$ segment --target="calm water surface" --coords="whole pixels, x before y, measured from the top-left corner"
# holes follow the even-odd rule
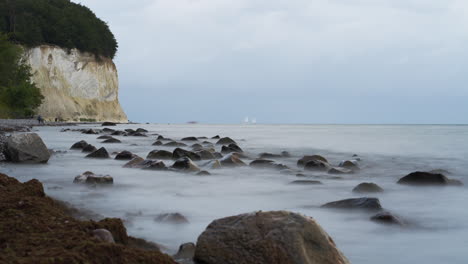
[[[118,137],[124,143],[107,145],[101,144],[96,135],[84,135],[77,132],[59,133],[60,128],[46,127],[37,129],[49,148],[68,152],[53,156],[47,165],[1,165],[0,170],[23,181],[36,178],[43,182],[48,195],[67,201],[78,207],[86,208],[108,217],[117,217],[125,219],[129,234],[163,244],[173,253],[182,242],[193,242],[211,221],[217,218],[259,210],[289,210],[299,212],[315,218],[334,239],[338,246],[353,263],[435,263],[468,263],[468,193],[466,187],[419,188],[396,185],[396,180],[415,170],[445,169],[451,172],[449,177],[460,180],[467,184],[468,146],[468,126],[316,125],[119,125],[118,129],[143,127],[153,133],[176,139],[188,136],[229,136],[238,142],[248,155],[255,157],[262,152],[278,153],[286,149],[294,156],[279,161],[297,170],[296,161],[304,154],[321,154],[334,165],[357,154],[362,158],[362,171],[358,174],[343,176],[343,179],[332,179],[328,174],[314,173],[305,173],[312,178],[321,180],[324,185],[308,186],[299,186],[287,184],[298,179],[295,175],[283,175],[276,171],[245,168],[210,170],[211,176],[197,176],[190,174],[148,171],[122,168],[125,161],[85,159],[83,153],[68,149],[75,142],[83,139],[98,147],[104,146],[111,152],[127,150],[144,157],[153,149],[174,149],[151,146],[157,136],[152,134],[149,138]],[[410,227],[404,228],[381,225],[369,221],[370,214],[363,212],[334,211],[318,208],[322,203],[359,196],[351,192],[353,187],[364,181],[372,181],[383,187],[385,192],[374,196],[379,198],[384,208],[398,215],[410,223]],[[115,186],[108,188],[89,188],[71,183],[74,177],[88,170],[101,174],[111,174],[114,178]],[[180,212],[188,218],[191,223],[184,225],[161,224],[153,220],[158,213]]]

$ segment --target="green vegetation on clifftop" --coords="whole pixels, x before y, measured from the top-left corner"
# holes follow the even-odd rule
[[[101,20],[88,8],[79,4],[73,3],[68,0],[0,0],[0,32],[8,33],[11,41],[31,47],[46,44],[56,45],[68,49],[76,48],[82,51],[89,52],[99,56],[111,58],[115,56],[118,46],[115,38],[106,23]]]

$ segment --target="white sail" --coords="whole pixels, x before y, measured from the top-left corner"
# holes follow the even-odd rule
[[[244,123],[249,123],[249,117],[248,116],[244,119]]]

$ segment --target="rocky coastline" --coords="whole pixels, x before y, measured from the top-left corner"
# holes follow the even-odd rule
[[[0,174],[2,234],[0,245],[5,251],[0,260],[32,264],[38,258],[44,263],[192,263],[200,264],[235,263],[309,264],[318,263],[350,263],[337,247],[332,239],[313,218],[288,211],[249,212],[214,220],[199,237],[197,243],[182,244],[177,254],[170,256],[161,252],[156,244],[128,236],[122,220],[118,219],[90,220],[86,218],[78,220],[75,208],[71,209],[45,195],[42,184],[36,180],[20,183],[16,179]],[[245,153],[239,143],[229,137],[195,137],[191,136],[175,139],[140,128],[119,130],[117,124],[108,122],[99,129],[79,128],[61,130],[66,133],[94,135],[102,141],[103,147],[92,145],[83,140],[74,143],[69,150],[83,152],[83,158],[125,160],[124,168],[178,172],[200,176],[207,175],[220,168],[248,167],[253,170],[260,169],[278,171],[282,174],[294,175],[300,179],[290,184],[309,185],[323,184],[318,180],[305,179],[306,174],[320,172],[336,178],[360,173],[364,161],[357,155],[334,165],[324,157],[314,154],[304,156],[297,160],[296,168],[281,163],[282,158],[291,157],[291,153],[284,151],[280,153]],[[366,215],[370,222],[407,228],[410,224],[396,213],[386,210],[384,204],[373,195],[387,191],[374,182],[363,182],[355,187],[352,192],[363,196],[324,203],[321,207],[325,210],[339,210],[356,211]],[[37,134],[30,132],[29,126],[11,125],[0,130],[0,157],[0,161],[23,163],[43,163],[48,161],[50,152]],[[419,186],[461,186],[463,182],[447,177],[448,171],[416,171],[403,176],[395,183],[415,188]],[[116,153],[108,153],[105,144],[119,144],[123,138],[154,137],[154,143],[147,148],[169,147],[173,150],[152,149],[146,157],[141,157],[123,149]],[[87,171],[74,178],[74,183],[92,186],[111,185],[115,182],[111,175],[100,175]],[[154,221],[184,224],[189,221],[184,215],[176,213],[158,215]]]

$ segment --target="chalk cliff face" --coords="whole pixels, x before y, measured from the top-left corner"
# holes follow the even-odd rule
[[[116,67],[111,59],[104,58],[97,61],[94,55],[88,53],[84,53],[74,49],[70,51],[53,46],[47,46],[43,45],[25,51],[25,58],[32,68],[33,77],[33,81],[41,90],[45,98],[43,104],[38,108],[38,113],[47,120],[53,120],[56,118],[69,121],[81,121],[88,120],[122,122],[128,122],[127,117],[120,105],[118,99],[118,76]]]

